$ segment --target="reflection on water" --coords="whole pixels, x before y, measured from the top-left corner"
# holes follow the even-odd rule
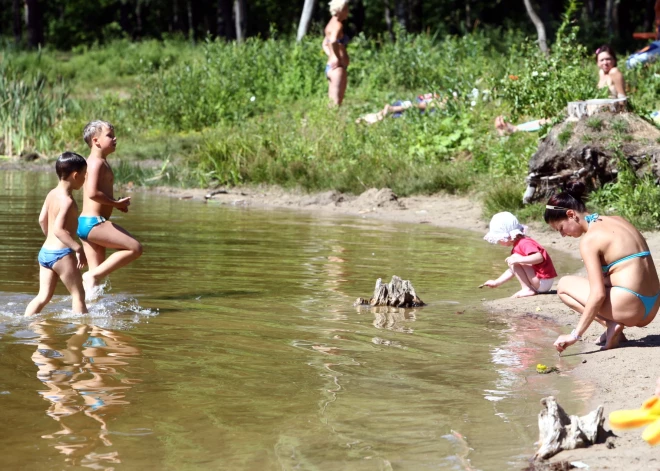
[[[9,469],[63,469],[278,470],[282,469],[333,470],[518,469],[533,452],[540,397],[557,394],[566,410],[580,412],[560,395],[572,385],[564,376],[536,374],[535,363],[553,364],[557,357],[551,346],[557,332],[541,319],[504,322],[481,312],[481,297],[502,295],[475,289],[480,281],[500,272],[505,252],[481,241],[481,235],[424,226],[400,225],[368,219],[318,218],[305,214],[219,207],[134,193],[130,213],[116,215],[120,223],[144,242],[147,255],[113,274],[104,294],[85,315],[72,314],[67,293],[62,287],[38,319],[24,319],[21,314],[39,286],[36,256],[43,239],[36,220],[46,191],[53,185],[53,175],[6,173],[0,176],[0,304],[0,414],[3,466]],[[389,279],[393,274],[412,281],[427,306],[415,309],[352,307],[355,299],[372,291],[377,278]],[[552,254],[559,272],[572,271],[568,262]],[[573,401],[579,403],[589,392],[585,386]]]
[[[67,457],[65,461],[71,465],[102,469],[107,463],[121,463],[118,451],[108,450],[100,451],[112,447],[108,423],[122,413],[127,404],[126,393],[139,379],[130,377],[130,365],[140,353],[139,349],[131,345],[130,336],[86,324],[77,325],[73,334],[63,341],[60,331],[64,325],[54,322],[44,320],[31,323],[30,328],[38,335],[36,351],[31,356],[37,368],[36,375],[46,389],[37,392],[49,403],[46,414],[59,423],[60,430],[43,436],[51,446]]]
[[[374,319],[373,323],[374,327],[381,329],[386,329],[398,332],[407,333],[412,333],[415,331],[406,323],[410,322],[414,322],[416,318],[416,313],[421,309],[407,309],[385,306],[379,306],[373,307],[359,306],[358,311],[363,310],[367,310],[374,315]]]

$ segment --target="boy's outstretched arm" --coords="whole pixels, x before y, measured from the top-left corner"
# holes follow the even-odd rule
[[[45,236],[47,237],[48,233],[48,206],[47,201],[45,201],[42,207],[42,209],[39,216],[39,224]]]
[[[60,241],[75,252],[78,263],[78,267],[79,269],[86,265],[86,258],[81,244],[80,244],[75,240],[67,229],[65,224],[69,211],[73,205],[73,200],[67,199],[61,202],[58,214],[57,214],[54,222],[53,233]]]

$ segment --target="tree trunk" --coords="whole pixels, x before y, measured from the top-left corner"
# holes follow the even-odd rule
[[[537,31],[538,39],[538,43],[541,50],[544,54],[548,54],[548,50],[547,43],[545,27],[543,23],[534,10],[530,0],[523,0],[528,14]]]
[[[315,3],[315,0],[304,0],[304,4],[303,9],[300,20],[297,33],[297,41],[300,42],[307,33],[313,15]]]
[[[187,22],[187,28],[188,38],[192,41],[194,41],[194,30],[193,19],[192,2],[191,0],[187,0],[186,2]]]
[[[472,22],[471,15],[471,0],[465,0],[465,31],[467,32],[471,31],[472,27],[471,26]]]
[[[21,0],[13,0],[12,9],[13,7],[13,30],[14,40],[17,46],[20,44],[22,37],[22,20],[21,16],[22,4]]]
[[[26,0],[25,3],[26,9],[27,27],[28,43],[29,47],[34,48],[41,46],[44,42],[44,35],[42,11],[38,0]]]
[[[407,4],[406,0],[395,0],[395,14],[397,21],[404,31],[409,31],[409,24],[408,17]]]
[[[384,18],[389,35],[391,40],[394,41],[395,39],[393,29],[391,11],[390,5],[390,0],[385,0],[384,17]]]
[[[234,3],[235,27],[236,35],[236,39],[239,43],[244,41],[246,32],[245,30],[246,18],[246,7],[245,0],[235,0]]]
[[[614,4],[614,0],[606,0],[605,7],[605,28],[610,39],[613,35],[613,22],[612,20],[613,16]]]
[[[586,0],[585,4],[587,11],[588,17],[592,20],[593,20],[595,13],[595,0]]]
[[[619,14],[620,4],[620,0],[615,0],[613,1],[612,24],[612,36],[616,31],[618,35],[620,31],[620,18]]]
[[[135,8],[136,26],[134,32],[134,36],[133,34],[134,39],[139,39],[142,35],[142,0],[137,0]]]

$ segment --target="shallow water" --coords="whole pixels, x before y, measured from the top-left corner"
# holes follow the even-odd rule
[[[90,315],[76,316],[70,312],[70,301],[62,287],[42,315],[26,321],[21,314],[38,289],[37,253],[44,239],[36,222],[45,193],[56,182],[50,174],[7,172],[0,177],[0,253],[0,414],[4,465],[9,469],[137,469],[328,470],[521,469],[534,450],[540,397],[572,389],[574,401],[561,404],[578,414],[590,390],[560,375],[536,375],[535,363],[555,364],[556,355],[550,347],[558,330],[551,324],[531,316],[506,324],[482,311],[480,300],[512,294],[516,285],[485,291],[475,287],[502,272],[507,250],[484,243],[479,234],[419,225],[403,225],[367,219],[321,218],[302,213],[222,207],[135,193],[130,213],[113,218],[145,243],[143,258],[112,275],[104,297],[90,306]],[[388,279],[394,274],[411,280],[427,307],[413,310],[380,310],[351,307],[357,296],[369,297],[377,277]],[[577,262],[552,254],[560,274],[574,271]]]

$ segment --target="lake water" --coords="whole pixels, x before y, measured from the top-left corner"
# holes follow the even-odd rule
[[[75,316],[62,285],[42,314],[29,320],[21,317],[27,303],[38,291],[37,253],[43,241],[37,219],[46,192],[57,183],[52,174],[4,172],[0,177],[0,415],[4,469],[331,470],[521,469],[534,451],[540,398],[574,389],[571,399],[561,404],[573,413],[582,413],[589,390],[564,376],[535,374],[536,363],[555,364],[556,352],[550,347],[558,332],[555,326],[530,315],[506,324],[483,311],[480,299],[506,296],[518,289],[513,282],[498,290],[478,290],[478,284],[502,272],[507,249],[488,245],[479,234],[419,225],[404,225],[363,218],[323,218],[304,213],[227,207],[139,193],[133,195],[131,212],[114,217],[146,246],[142,258],[112,275],[104,297],[90,305],[90,315]],[[377,277],[388,281],[393,274],[411,280],[427,307],[411,310],[355,308],[351,305],[358,296],[370,297]],[[559,273],[573,272],[578,262],[553,254]]]

